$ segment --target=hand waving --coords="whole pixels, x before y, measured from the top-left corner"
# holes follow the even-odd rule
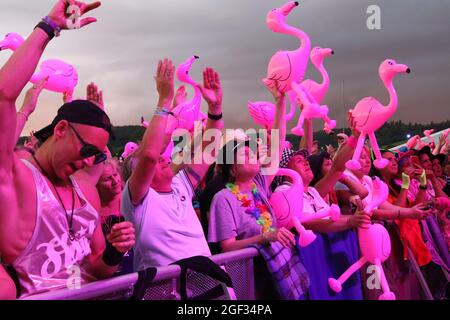
[[[212,108],[216,111],[221,112],[223,95],[219,74],[211,68],[206,68],[203,74],[204,84],[203,86],[199,85],[202,95],[205,100],[208,104],[210,108]]]
[[[92,2],[94,3],[87,4],[83,2],[74,0],[59,0],[54,6],[51,11],[48,15],[51,20],[55,23],[63,30],[74,29],[79,29],[98,20],[92,17],[88,17],[81,19],[84,14],[97,8],[101,5],[100,1]]]
[[[157,88],[159,94],[159,98],[158,107],[164,107],[169,109],[171,107],[174,96],[174,78],[175,68],[171,60],[165,58],[164,60],[160,60],[158,64],[157,73],[155,77],[154,77],[156,82]]]

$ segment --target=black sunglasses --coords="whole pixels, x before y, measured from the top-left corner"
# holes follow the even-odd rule
[[[92,157],[95,157],[94,164],[95,165],[99,164],[103,162],[107,159],[107,155],[103,152],[102,152],[95,146],[84,141],[79,134],[69,122],[69,126],[73,131],[81,143],[82,147],[79,152],[80,156],[84,159]]]

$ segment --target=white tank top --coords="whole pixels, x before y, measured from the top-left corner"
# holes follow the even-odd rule
[[[82,207],[74,211],[73,218],[73,231],[76,237],[72,242],[69,238],[69,228],[66,214],[60,203],[53,194],[46,180],[36,167],[26,160],[22,160],[27,167],[32,171],[37,194],[37,203],[36,224],[30,242],[24,250],[12,264],[18,275],[21,288],[21,297],[32,295],[60,288],[77,289],[81,285],[96,279],[88,273],[88,257],[91,253],[90,244],[95,230],[99,222],[98,212],[91,206],[84,196],[75,180],[70,178],[76,193],[82,201]]]

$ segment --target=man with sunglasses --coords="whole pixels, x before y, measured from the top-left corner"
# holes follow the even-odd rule
[[[68,0],[59,0],[48,15],[41,21],[23,44],[0,70],[0,264],[0,298],[13,298],[10,288],[15,285],[17,298],[60,288],[76,289],[86,282],[111,276],[117,268],[124,253],[134,245],[134,230],[130,222],[114,226],[105,243],[99,220],[99,198],[94,186],[70,177],[78,170],[105,160],[104,150],[112,132],[112,127],[107,114],[91,101],[79,100],[63,105],[51,125],[36,133],[36,137],[43,143],[35,154],[21,161],[13,152],[16,142],[14,138],[16,118],[28,115],[16,112],[15,102],[32,75],[49,41],[63,29],[69,29],[67,12],[70,5],[78,5],[81,15],[100,6],[100,2],[89,4]],[[83,18],[79,20],[81,27],[96,21],[94,18]],[[5,276],[4,270],[8,271],[9,276]]]

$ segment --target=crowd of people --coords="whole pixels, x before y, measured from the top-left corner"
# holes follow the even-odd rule
[[[155,111],[137,148],[124,159],[113,158],[106,145],[113,136],[113,128],[103,101],[103,94],[93,82],[87,87],[86,100],[72,100],[67,96],[50,125],[33,133],[23,146],[17,145],[22,130],[38,104],[38,98],[48,79],[43,79],[27,91],[22,107],[17,111],[16,100],[27,84],[48,44],[59,30],[67,30],[67,6],[75,4],[81,8],[82,17],[99,6],[98,2],[87,5],[77,1],[59,0],[50,12],[0,70],[0,299],[13,299],[27,297],[52,290],[66,289],[74,272],[78,273],[80,285],[153,267],[162,267],[183,259],[238,250],[252,246],[258,248],[261,261],[255,263],[257,299],[342,300],[378,299],[381,287],[368,284],[371,274],[366,266],[352,276],[337,294],[329,289],[328,279],[337,277],[360,258],[357,229],[367,224],[381,223],[389,232],[392,250],[383,266],[389,286],[399,300],[425,299],[424,283],[436,299],[448,299],[450,231],[449,211],[450,207],[450,147],[447,135],[443,135],[435,146],[423,145],[416,149],[382,150],[382,156],[390,162],[383,170],[373,167],[374,156],[369,146],[365,147],[360,158],[361,169],[349,171],[345,165],[355,150],[359,133],[349,112],[348,121],[352,135],[338,134],[338,147],[321,148],[313,139],[312,120],[305,121],[303,137],[299,147],[286,143],[286,99],[277,86],[268,89],[273,96],[276,108],[273,130],[278,130],[277,166],[298,172],[303,182],[303,209],[298,215],[312,216],[334,204],[339,206],[342,214],[338,219],[315,219],[304,223],[305,228],[314,232],[317,238],[307,246],[300,246],[297,231],[277,226],[277,220],[269,200],[272,193],[289,189],[293,181],[264,173],[262,150],[269,147],[253,142],[251,137],[214,140],[213,157],[227,161],[212,164],[206,161],[174,166],[166,152],[172,136],[166,129],[168,118],[185,94],[182,89],[175,93],[175,67],[170,59],[160,59],[156,68],[155,82],[159,97]],[[200,89],[209,111],[203,131],[224,129],[222,104],[223,96],[220,76],[213,68],[205,68]],[[372,191],[373,185],[367,182],[378,176],[389,188],[389,198],[369,216],[364,210],[364,201]],[[81,18],[81,28],[96,21],[92,18]],[[211,146],[204,142],[187,156]]]

